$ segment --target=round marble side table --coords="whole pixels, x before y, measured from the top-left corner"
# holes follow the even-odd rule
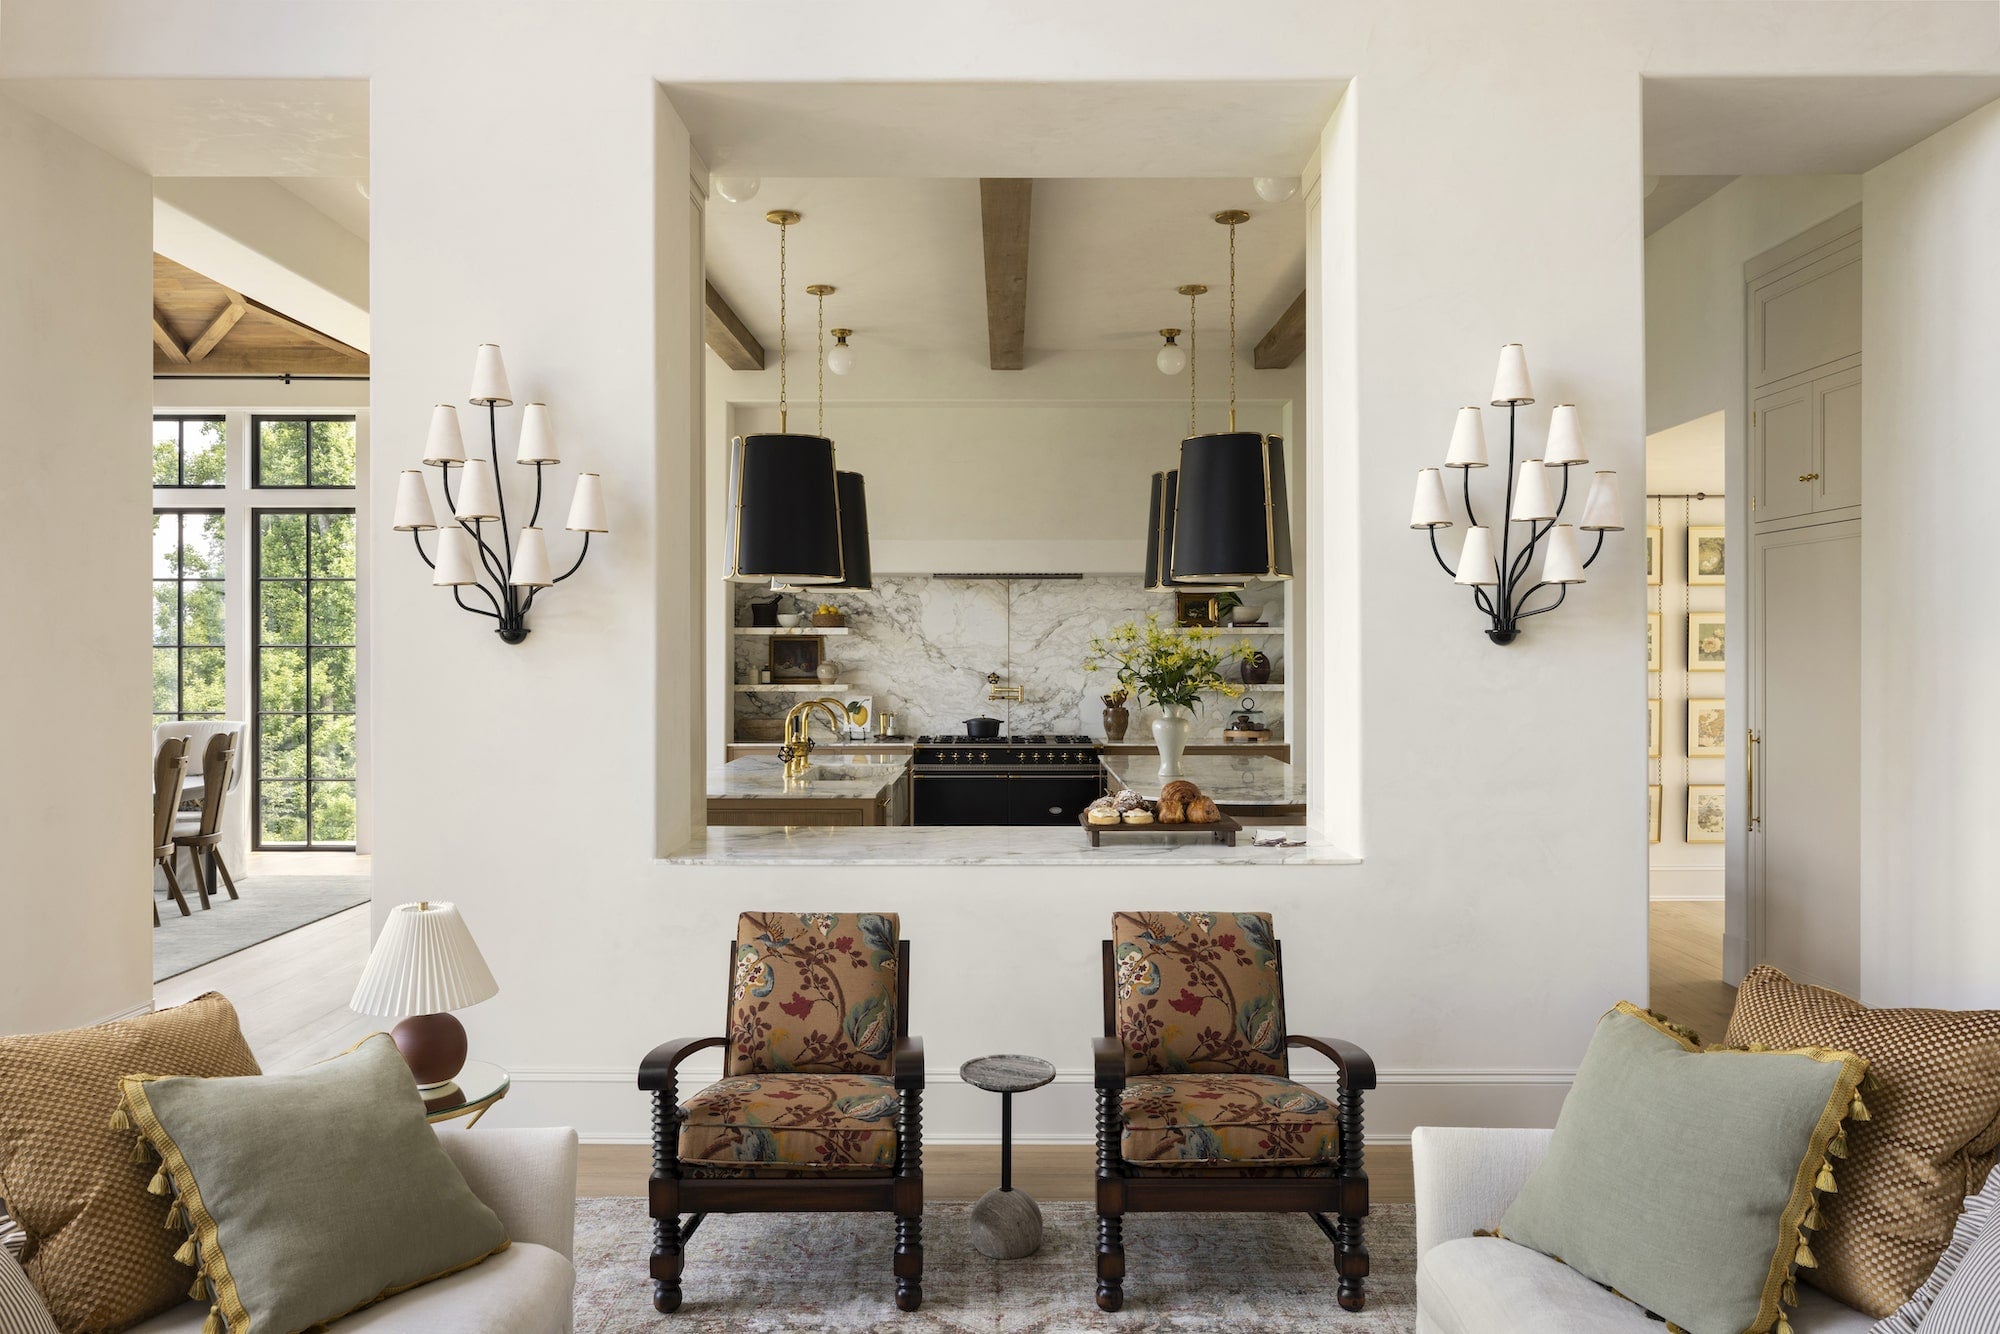
[[[1050,1083],[1056,1074],[1055,1067],[1044,1059],[1018,1055],[994,1055],[971,1060],[961,1065],[960,1076],[967,1084],[1002,1095],[1001,1185],[982,1196],[972,1208],[970,1222],[971,1243],[981,1253],[995,1259],[1015,1259],[1035,1253],[1042,1241],[1042,1220],[1038,1205],[1027,1193],[1013,1189],[1011,1178],[1012,1096]]]

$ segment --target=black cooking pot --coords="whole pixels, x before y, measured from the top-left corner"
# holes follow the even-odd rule
[[[1000,734],[1001,722],[997,719],[983,716],[978,718],[962,721],[968,739],[997,739]]]

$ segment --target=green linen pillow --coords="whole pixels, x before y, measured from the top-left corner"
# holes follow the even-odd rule
[[[1790,1334],[1782,1307],[1795,1301],[1791,1269],[1814,1264],[1806,1233],[1819,1222],[1814,1193],[1836,1189],[1829,1159],[1846,1155],[1841,1123],[1856,1100],[1867,1062],[1850,1053],[1811,1048],[1788,1051],[1700,1050],[1678,1031],[1623,1001],[1600,1020],[1561,1112],[1548,1154],[1500,1221],[1501,1237],[1554,1257],[1692,1334]]]
[[[219,1079],[134,1075],[123,1078],[120,1116],[163,1161],[148,1188],[154,1195],[174,1194],[168,1225],[183,1220],[190,1234],[176,1258],[198,1270],[192,1296],[212,1302],[202,1334],[288,1334],[336,1319],[396,1293],[476,1264],[510,1244],[500,1220],[471,1191],[436,1139],[410,1071],[387,1034],[377,1033],[333,1059],[295,1073]]]

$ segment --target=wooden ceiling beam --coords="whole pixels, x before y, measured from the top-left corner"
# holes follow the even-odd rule
[[[1304,352],[1306,341],[1307,293],[1302,292],[1256,344],[1253,357],[1253,367],[1262,370],[1288,368]]]
[[[1020,178],[982,178],[980,182],[990,368],[997,370],[1020,370],[1025,363],[1025,334],[1032,180]]]
[[[187,349],[185,360],[191,363],[200,363],[207,357],[245,314],[246,308],[240,297],[231,301]]]
[[[157,350],[171,363],[184,364],[188,361],[187,353],[178,340],[169,330],[161,311],[155,306],[153,310],[152,327],[152,337]]]
[[[366,354],[351,346],[262,303],[247,297],[239,297],[240,302],[250,310],[255,310],[275,320],[299,337],[324,349],[342,353],[365,362]]]
[[[766,363],[764,348],[712,284],[705,282],[705,298],[704,317],[706,345],[732,370],[763,370]]]
[[[318,348],[273,349],[256,347],[238,348],[234,340],[224,342],[199,364],[189,363],[172,364],[156,358],[153,373],[159,376],[228,376],[327,375],[368,379],[370,365],[364,356]]]

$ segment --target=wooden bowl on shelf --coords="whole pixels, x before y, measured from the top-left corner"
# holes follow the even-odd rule
[[[843,628],[846,624],[846,618],[844,613],[814,613],[811,619],[814,627],[819,628]]]

